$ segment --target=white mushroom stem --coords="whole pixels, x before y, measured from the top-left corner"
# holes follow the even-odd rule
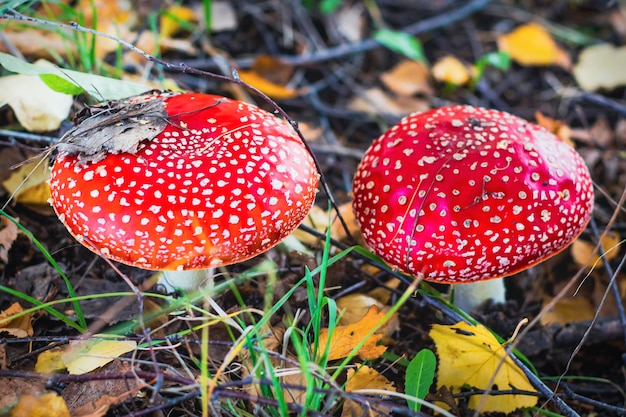
[[[454,305],[466,312],[471,311],[489,299],[496,303],[504,303],[506,299],[505,296],[505,287],[503,279],[492,279],[486,281],[476,282],[468,284],[460,284],[454,285]]]
[[[214,279],[214,268],[208,269],[191,270],[175,271],[160,271],[158,274],[157,284],[161,285],[167,294],[172,293],[178,290],[182,290],[186,292],[192,292],[198,290],[199,288],[210,289],[213,287]]]

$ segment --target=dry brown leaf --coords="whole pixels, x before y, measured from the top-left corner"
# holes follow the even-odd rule
[[[14,202],[25,204],[41,205],[48,206],[49,204],[50,194],[48,182],[50,177],[50,170],[48,167],[48,160],[44,159],[43,161],[39,160],[20,166],[20,168],[13,172],[9,178],[2,182],[3,187],[7,190],[12,197]]]
[[[54,91],[43,82],[39,76],[18,74],[0,77],[0,106],[9,105],[12,109],[20,124],[27,130],[33,132],[45,132],[58,129],[62,121],[68,117],[73,101],[73,96]],[[34,64],[43,66],[52,64],[41,60]]]
[[[427,100],[419,99],[412,97],[404,96],[394,97],[386,93],[379,88],[374,87],[365,91],[363,94],[354,98],[348,103],[348,107],[353,110],[374,114],[388,114],[402,116],[416,112],[422,112],[428,110],[430,106]]]
[[[571,246],[571,254],[574,261],[578,266],[588,266],[599,267],[603,265],[603,260],[597,253],[593,254],[593,252],[595,245],[590,242],[582,240],[580,238],[575,240]],[[615,258],[619,253],[621,239],[618,233],[614,231],[609,231],[602,241],[602,248],[605,254],[606,259],[611,260]]]
[[[134,398],[139,390],[146,386],[140,378],[125,378],[127,379],[92,380],[81,382],[75,382],[69,383],[62,393],[67,405],[70,410],[72,417],[96,417],[105,416],[109,409],[127,400]],[[116,361],[105,366],[101,371],[103,373],[109,373],[118,374],[130,372],[133,369],[130,363]]]
[[[558,65],[566,69],[571,69],[571,61],[569,55],[558,46],[546,29],[535,23],[531,23],[520,26],[509,33],[498,37],[498,46],[500,50],[509,54],[512,59],[521,65],[526,66],[541,66]]]
[[[347,382],[345,388],[347,392],[354,392],[363,389],[370,389],[393,392],[397,391],[394,384],[374,369],[365,365],[361,365],[357,364],[358,369],[348,369],[347,374]],[[392,411],[382,407],[378,407],[374,410],[368,409],[366,414],[360,404],[351,400],[347,400],[344,405],[341,416],[343,417],[360,416],[378,416],[387,410]]]
[[[403,60],[396,65],[389,71],[381,74],[381,80],[387,88],[399,96],[411,96],[415,94],[433,95],[433,90],[430,84],[429,75],[429,70],[424,63],[413,60]]]
[[[16,302],[0,313],[0,333],[4,332],[16,337],[25,337],[32,336],[34,333],[32,326],[32,317],[33,313],[31,313],[15,318],[13,316],[24,311],[21,305],[17,302]]]
[[[284,85],[288,84],[292,76],[294,69],[293,65],[287,63],[277,58],[267,55],[258,55],[255,59],[252,65],[251,70],[259,76],[270,82],[280,85]]]
[[[160,99],[151,100],[140,100],[136,102],[109,102],[90,107],[88,112],[80,117],[79,123],[65,134],[55,146],[60,151],[79,156],[80,162],[98,162],[109,154],[126,153],[136,154],[139,142],[155,138],[167,125],[169,120],[165,108],[164,101]]]
[[[472,78],[472,71],[470,67],[462,62],[457,58],[451,55],[447,55],[437,60],[433,66],[431,71],[434,78],[438,81],[455,85],[464,85],[470,82]]]
[[[595,313],[595,309],[590,300],[584,297],[576,297],[574,298],[566,298],[558,300],[553,308],[541,316],[540,320],[543,326],[547,326],[554,323],[558,323],[562,325],[566,325],[570,323],[585,320],[591,320]],[[545,304],[551,300],[547,300]]]
[[[3,215],[0,219],[0,261],[5,264],[8,263],[8,252],[16,239],[18,235],[19,231],[18,227],[12,222],[5,217]]]
[[[571,138],[572,130],[568,125],[561,121],[556,120],[548,117],[538,111],[534,114],[538,125],[543,127],[547,130],[559,137],[562,141],[566,143],[573,148],[575,148],[575,144],[573,142]]]
[[[617,134],[623,134],[624,130],[620,130],[620,127],[625,125],[618,123],[614,130],[604,115],[599,115],[591,129],[571,129],[571,138],[596,146],[596,143],[603,147],[614,148]],[[622,136],[618,136],[619,139]]]
[[[384,317],[385,313],[379,311],[377,307],[373,306],[363,318],[357,322],[346,326],[336,326],[330,340],[327,328],[321,329],[319,337],[319,345],[322,346],[329,344],[329,349],[328,360],[334,360],[347,357],[372,329]],[[367,339],[357,353],[357,356],[364,360],[378,358],[388,349],[384,346],[378,346],[377,342],[382,338],[383,334],[374,334]]]
[[[70,413],[64,400],[62,397],[55,393],[46,393],[38,396],[28,395],[20,397],[19,403],[12,408],[10,413],[10,417],[47,417],[51,416],[60,417],[70,417]]]
[[[7,40],[7,44],[11,45],[26,57],[35,58],[54,59],[55,56],[62,56],[74,50],[75,46],[68,40],[56,33],[31,28],[14,30],[10,28],[3,28],[3,38]],[[7,45],[0,38],[0,52],[9,53],[11,52]]]

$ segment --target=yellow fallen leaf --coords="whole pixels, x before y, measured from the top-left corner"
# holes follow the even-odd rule
[[[541,316],[540,320],[543,326],[547,326],[554,323],[558,323],[562,325],[566,325],[570,323],[593,319],[595,312],[595,308],[590,300],[581,296],[573,298],[567,298],[558,300],[552,309]]]
[[[65,353],[61,357],[70,374],[78,375],[86,373],[105,365],[118,357],[135,349],[137,345],[136,341],[112,340],[79,340],[70,342]]]
[[[505,349],[485,327],[480,325],[474,326],[462,322],[450,326],[442,325],[434,325],[429,333],[435,343],[438,359],[437,389],[446,386],[453,394],[459,392],[467,386],[482,390],[486,389],[536,391],[522,371],[509,357],[505,357]],[[486,399],[480,412],[498,412],[509,413],[521,407],[531,407],[537,405],[538,397],[523,395],[489,395]],[[469,398],[468,408],[476,410],[481,400],[481,395],[475,395]],[[487,385],[504,357],[504,362],[498,371],[492,386]]]
[[[571,68],[571,61],[568,54],[558,46],[549,33],[541,26],[535,23],[530,23],[520,26],[509,33],[498,37],[498,42],[499,50],[508,53],[512,59],[521,65],[526,66],[541,66],[558,65],[566,69]]]
[[[159,34],[163,37],[170,38],[185,28],[183,23],[196,24],[196,12],[192,9],[188,7],[178,5],[174,5],[167,8],[167,9],[161,17]]]
[[[50,416],[61,417],[70,417],[70,413],[64,400],[62,397],[55,393],[46,393],[38,396],[34,396],[29,394],[21,396],[19,403],[12,408],[10,412],[10,417],[46,417]]]
[[[363,318],[357,322],[346,326],[336,326],[329,341],[328,328],[320,329],[319,344],[323,347],[329,344],[329,352],[328,359],[333,360],[347,357],[364,338],[370,331],[384,316],[385,312],[379,312],[377,307],[373,306]],[[357,351],[357,356],[364,360],[377,358],[385,352],[387,348],[384,346],[378,346],[377,342],[382,338],[383,334],[374,334],[368,338],[364,345]]]
[[[44,160],[37,160],[27,164],[23,165],[13,172],[9,178],[2,183],[3,186],[12,197],[14,202],[25,204],[44,205],[49,205],[50,193],[48,182],[50,177],[50,170],[48,167],[48,159]]]
[[[300,93],[298,91],[270,81],[253,71],[241,70],[239,74],[240,79],[258,89],[272,98],[277,99],[288,99],[297,97]]]
[[[470,81],[472,77],[470,68],[455,57],[450,55],[447,55],[436,61],[431,70],[433,77],[438,81],[455,85],[465,85]]]
[[[601,266],[603,260],[598,253],[592,254],[596,244],[580,239],[576,239],[571,246],[571,254],[575,263],[580,266],[593,266],[597,267]],[[618,233],[614,231],[609,231],[602,241],[602,246],[606,260],[613,260],[619,253],[621,239]]]
[[[609,90],[626,85],[626,73],[623,68],[626,68],[626,46],[616,47],[610,44],[598,44],[586,48],[579,54],[577,63],[573,69],[573,73],[579,85],[583,90],[590,91],[595,91],[601,89],[605,89]]]
[[[413,60],[403,60],[392,68],[390,71],[381,74],[381,80],[389,90],[400,96],[411,96],[415,94],[420,94],[431,95],[433,92],[429,79],[429,71],[427,67],[424,63]]]
[[[63,363],[62,356],[66,351],[66,346],[58,346],[45,351],[39,354],[35,366],[35,371],[44,374],[48,374],[60,372],[64,371],[66,369],[66,365]]]
[[[365,365],[361,365],[357,364],[358,369],[348,369],[347,374],[347,380],[345,390],[348,392],[354,392],[363,389],[372,389],[386,391],[397,392],[393,383],[379,373],[374,369]],[[344,405],[341,416],[343,417],[358,416],[378,416],[387,409],[378,407],[376,411],[369,409],[367,414],[364,414],[364,411],[360,404],[352,400],[347,400]]]
[[[395,392],[396,390],[394,384],[373,368],[365,365],[356,364],[357,369],[348,369],[347,374],[347,381],[345,389],[348,392],[353,392],[362,389],[372,389],[385,390]]]

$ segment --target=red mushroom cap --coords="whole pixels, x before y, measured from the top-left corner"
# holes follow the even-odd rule
[[[242,261],[261,253],[277,244],[299,225],[311,208],[317,191],[318,175],[312,158],[290,125],[269,113],[252,105],[218,96],[202,94],[178,94],[162,96],[150,96],[144,100],[163,100],[168,122],[164,129],[153,139],[140,142],[136,152],[109,153],[99,161],[80,162],[79,156],[61,152],[53,165],[50,183],[52,204],[59,217],[73,236],[91,250],[118,261],[145,269],[180,270],[210,268]]]
[[[502,277],[521,271],[559,252],[575,239],[587,225],[593,208],[593,188],[589,172],[583,160],[575,150],[544,129],[504,112],[467,106],[450,106],[408,116],[373,142],[358,168],[354,181],[354,210],[366,243],[387,262],[407,273],[442,283],[462,283]]]

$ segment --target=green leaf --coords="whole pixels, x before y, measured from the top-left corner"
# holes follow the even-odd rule
[[[493,52],[487,54],[483,56],[478,60],[477,65],[484,63],[484,65],[489,65],[503,71],[507,71],[510,67],[511,61],[509,54],[505,52]]]
[[[319,7],[320,7],[320,11],[324,14],[330,14],[337,10],[340,6],[341,6],[342,2],[341,0],[322,0]]]
[[[0,53],[0,66],[11,72],[27,75],[39,75],[44,82],[51,88],[56,91],[63,93],[75,95],[84,92],[101,101],[112,100],[117,100],[140,94],[152,89],[151,87],[136,83],[114,79],[98,75],[63,69],[51,64],[49,65],[35,65],[21,60],[11,55],[4,53]]]
[[[422,349],[410,362],[406,371],[405,390],[406,394],[420,399],[424,399],[428,393],[434,379],[436,364],[436,358],[434,353],[428,349]],[[421,408],[421,403],[409,400],[408,403],[410,409],[415,412],[419,412]]]
[[[419,40],[408,33],[386,29],[380,29],[375,32],[374,37],[377,41],[390,50],[397,52],[417,61],[424,62],[426,61],[422,46]]]
[[[85,91],[83,88],[59,76],[52,74],[40,74],[39,76],[44,83],[53,90],[57,92],[64,93],[70,95],[78,95],[84,93]]]
[[[485,55],[475,62],[475,73],[472,81],[474,85],[482,78],[484,71],[488,65],[496,68],[503,71],[507,71],[510,67],[511,61],[509,54],[505,52],[493,52]]]

